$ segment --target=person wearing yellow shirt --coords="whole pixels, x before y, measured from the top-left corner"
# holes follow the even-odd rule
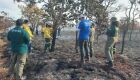
[[[24,20],[23,27],[23,28],[29,35],[30,39],[34,38],[33,37],[33,34],[29,26],[28,25],[28,20]]]
[[[46,43],[45,44],[45,49],[44,47],[45,52],[49,51],[51,47],[51,43],[52,37],[53,28],[51,27],[52,26],[46,23],[46,26],[44,27],[42,27],[42,31],[43,35],[44,38]]]
[[[31,41],[33,37],[33,34],[29,26],[28,25],[29,20],[28,22],[28,20],[24,20],[23,26],[22,24],[24,30],[28,33],[30,40],[30,42],[28,46],[28,51],[30,54],[31,50]]]
[[[95,24],[93,22],[90,28],[89,41],[90,54],[90,57],[91,59],[94,53],[94,48],[93,50],[94,43],[95,31]]]

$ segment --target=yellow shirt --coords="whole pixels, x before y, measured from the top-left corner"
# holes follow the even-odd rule
[[[89,36],[89,41],[93,42],[94,40],[95,28],[90,28],[90,36],[89,34],[90,38]]]
[[[117,42],[119,41],[119,29],[120,28],[116,27],[116,34],[114,38],[116,43]]]
[[[21,25],[23,26],[23,28],[28,34],[30,38],[30,41],[33,37],[33,35],[28,25],[26,24]]]
[[[52,36],[52,33],[53,29],[48,27],[44,27],[42,30],[42,31],[44,34],[44,38],[50,38],[51,40]]]
[[[42,27],[41,29],[41,33],[42,31],[44,34],[45,27]]]

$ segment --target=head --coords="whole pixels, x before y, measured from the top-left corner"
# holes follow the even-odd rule
[[[29,21],[28,20],[24,20],[24,24],[28,24]]]
[[[111,22],[116,22],[117,20],[117,18],[116,17],[112,17],[111,20]]]
[[[53,22],[51,21],[47,21],[46,23],[46,27],[52,27],[53,26]]]
[[[90,28],[94,28],[96,26],[94,25],[96,24],[92,23]]]
[[[79,18],[79,20],[84,20],[85,18],[84,14],[83,16],[82,14]]]
[[[50,27],[52,26],[47,23],[46,24],[46,27]]]
[[[117,27],[119,26],[119,22],[118,21],[114,21],[116,22],[111,23]]]
[[[17,19],[16,24],[16,26],[22,26],[23,22],[23,20],[21,19]]]
[[[111,20],[111,25],[113,25],[118,26],[118,22],[116,17],[112,17]]]

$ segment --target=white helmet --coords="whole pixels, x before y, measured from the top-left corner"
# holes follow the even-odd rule
[[[53,26],[53,22],[52,21],[48,21],[45,23],[51,26]]]
[[[85,18],[85,16],[84,15],[80,15],[79,18]]]

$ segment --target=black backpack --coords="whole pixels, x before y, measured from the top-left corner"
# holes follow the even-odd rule
[[[106,32],[107,36],[111,37],[115,37],[116,29],[115,31],[115,26],[112,26],[106,30],[108,31]]]

